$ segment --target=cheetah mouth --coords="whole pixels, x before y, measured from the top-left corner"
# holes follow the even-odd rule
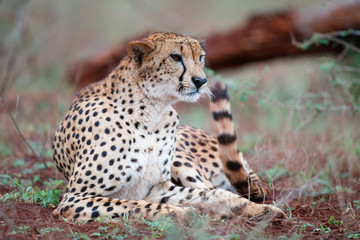
[[[182,92],[181,95],[183,99],[184,100],[186,101],[193,102],[197,101],[200,97],[201,95],[205,93],[206,95],[206,89],[202,89],[203,88],[199,89],[193,89],[188,92]]]
[[[198,89],[188,92],[183,92],[182,95],[188,96],[193,97],[191,96],[201,95],[203,93],[202,89]]]
[[[192,97],[196,95],[201,94],[198,90],[193,92],[187,93],[186,94],[186,95]]]
[[[183,93],[182,95],[185,97],[189,99],[193,99],[194,100],[198,99],[202,93],[203,92],[196,90],[198,91],[187,92],[189,93]]]

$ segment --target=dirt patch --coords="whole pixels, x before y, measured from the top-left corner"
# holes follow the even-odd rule
[[[2,222],[0,227],[2,231],[2,238],[5,239],[45,239],[63,239],[67,237],[67,235],[71,233],[70,229],[74,232],[81,232],[90,235],[97,230],[97,227],[105,225],[100,223],[72,224],[67,223],[61,220],[55,218],[52,214],[53,209],[42,207],[36,204],[6,202],[0,204],[2,218],[1,216]],[[22,230],[20,229],[14,230],[14,226],[29,226],[30,228]],[[45,234],[46,230],[41,229],[49,229],[48,231],[52,231]],[[56,230],[57,228],[61,230]]]
[[[205,232],[216,236],[239,237],[251,236],[255,238],[266,235],[267,237],[276,236],[283,236],[290,237],[295,234],[305,239],[340,239],[348,237],[351,233],[355,234],[360,232],[360,211],[355,209],[350,203],[355,200],[347,197],[340,199],[339,193],[315,198],[305,198],[293,200],[286,204],[287,219],[283,220],[275,220],[271,222],[256,224],[250,221],[244,221],[240,219],[232,219],[224,221],[208,221]],[[2,234],[1,238],[6,239],[64,239],[78,237],[83,234],[92,238],[99,238],[104,237],[101,229],[106,229],[113,235],[116,227],[116,236],[126,236],[133,239],[141,239],[147,236],[153,236],[154,232],[149,226],[140,221],[132,220],[123,222],[119,222],[110,226],[105,223],[93,222],[72,224],[56,218],[52,215],[53,209],[43,207],[37,204],[32,204],[17,202],[2,202],[0,205],[0,227]],[[183,233],[187,236],[191,238],[191,231],[198,231],[195,229]],[[0,188],[1,192],[12,189]],[[189,228],[186,226],[182,226],[183,230]],[[160,238],[167,235],[166,231],[162,237],[160,234]],[[342,207],[340,203],[346,203]],[[272,202],[271,199],[266,202]]]
[[[173,234],[194,239],[207,234],[228,239],[235,239],[248,237],[253,238],[260,238],[265,236],[269,238],[282,236],[287,237],[297,236],[306,239],[327,239],[360,238],[360,194],[360,185],[357,179],[353,178],[340,183],[352,191],[348,192],[340,189],[324,195],[319,194],[314,197],[307,197],[303,194],[296,194],[301,197],[295,197],[295,195],[282,206],[288,218],[284,220],[274,220],[270,222],[255,223],[241,219],[232,219],[224,221],[214,221],[210,218],[200,227],[196,225],[187,225],[177,224],[177,230],[163,231],[139,220],[128,220],[110,224],[98,222],[76,223],[69,223],[56,218],[52,214],[53,208],[46,208],[38,204],[8,201],[0,203],[0,239],[64,239],[75,238],[79,239],[112,237],[138,239],[142,239],[147,235],[150,239],[167,237],[174,238]],[[14,165],[12,161],[7,161],[0,170],[0,174],[9,174],[12,179],[32,181],[32,186],[42,189],[48,187],[43,183],[51,179],[60,179],[64,182],[57,187],[62,190],[67,181],[53,165],[47,168],[36,168],[41,162],[50,160],[44,157],[39,160],[29,155],[24,157],[25,163],[21,166]],[[275,199],[267,199],[265,203],[271,204],[277,202],[289,195],[291,190],[287,190],[290,179],[285,176],[275,181],[276,187],[273,195]],[[20,191],[13,185],[0,184],[0,196],[13,191]],[[37,182],[32,180],[38,176]],[[24,171],[32,168],[30,172]],[[202,211],[206,215],[206,210]]]

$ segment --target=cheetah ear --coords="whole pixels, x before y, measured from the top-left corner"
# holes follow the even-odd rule
[[[202,49],[205,50],[206,44],[205,40],[199,40],[199,43]]]
[[[135,40],[130,42],[127,47],[127,52],[129,56],[139,63],[139,66],[141,66],[143,57],[147,55],[152,52],[155,48],[152,44],[146,41],[139,41]]]

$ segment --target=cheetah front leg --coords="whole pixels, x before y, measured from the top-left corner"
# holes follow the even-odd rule
[[[85,221],[94,220],[99,217],[109,217],[112,219],[120,219],[125,216],[130,217],[143,217],[149,220],[155,220],[166,215],[172,215],[181,220],[186,219],[187,213],[190,209],[185,207],[172,206],[162,203],[157,203],[140,200],[126,200],[112,199],[104,197],[88,197],[76,196],[72,194],[66,194],[62,201],[53,213],[57,217],[62,217],[68,220]]]
[[[166,182],[160,184],[152,189],[151,193],[145,198],[145,200],[154,202],[165,203],[176,206],[191,205],[195,205],[202,206],[214,212],[215,214],[226,217],[233,217],[237,216],[250,218],[257,216],[259,220],[264,216],[279,217],[283,217],[284,213],[279,208],[268,205],[254,203],[238,195],[222,189],[216,190],[198,189],[175,186],[170,182]]]

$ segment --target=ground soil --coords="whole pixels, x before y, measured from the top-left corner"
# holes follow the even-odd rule
[[[239,232],[238,225],[243,226],[243,231],[251,233],[254,238],[259,230],[263,236],[293,236],[295,232],[301,237],[305,239],[341,239],[349,235],[349,229],[354,233],[360,232],[360,220],[359,211],[355,212],[353,208],[345,209],[341,209],[339,203],[347,203],[356,200],[360,200],[360,196],[349,195],[329,194],[327,195],[312,197],[303,197],[289,201],[285,207],[292,211],[287,210],[287,219],[281,220],[274,220],[264,229],[251,222],[244,221],[237,219],[210,222],[211,227],[208,232],[220,236],[228,236],[232,233],[236,233],[242,236],[245,232]],[[6,202],[0,202],[0,219],[1,239],[62,239],[73,238],[70,232],[84,233],[88,236],[99,231],[99,227],[106,227],[105,223],[94,222],[75,224],[67,223],[60,219],[56,219],[52,214],[53,209],[43,207],[38,204],[34,204],[19,202],[8,201]],[[31,179],[36,174],[42,178],[36,185],[40,187],[44,187],[41,181],[50,178],[63,178],[55,167],[51,167],[40,170],[33,174],[28,174],[21,177]],[[32,157],[26,157],[27,165],[20,167],[14,167],[10,164],[1,170],[0,173],[10,172],[14,175],[21,172],[22,168],[30,168],[38,161]],[[147,225],[134,220],[129,223],[144,235],[131,236],[140,239],[147,235],[151,235],[151,231]],[[0,196],[16,189],[10,186],[0,185]],[[64,231],[58,231],[42,234],[40,230],[46,228],[55,228],[56,227]],[[276,199],[267,199],[265,203],[270,203],[284,195],[283,191],[279,192],[275,191],[274,195]],[[30,226],[29,229],[15,233],[13,230],[14,226]],[[327,222],[331,216],[340,221],[344,221],[338,225]],[[360,192],[360,185],[355,182],[352,187],[353,191]],[[281,182],[285,183],[288,179],[280,179],[276,186],[281,186]],[[311,224],[311,227],[305,227],[301,228],[299,225],[304,225]],[[126,227],[123,227],[123,234],[127,233]],[[324,233],[328,227],[332,231]],[[321,225],[325,230],[321,231]],[[118,224],[123,225],[120,221]]]

